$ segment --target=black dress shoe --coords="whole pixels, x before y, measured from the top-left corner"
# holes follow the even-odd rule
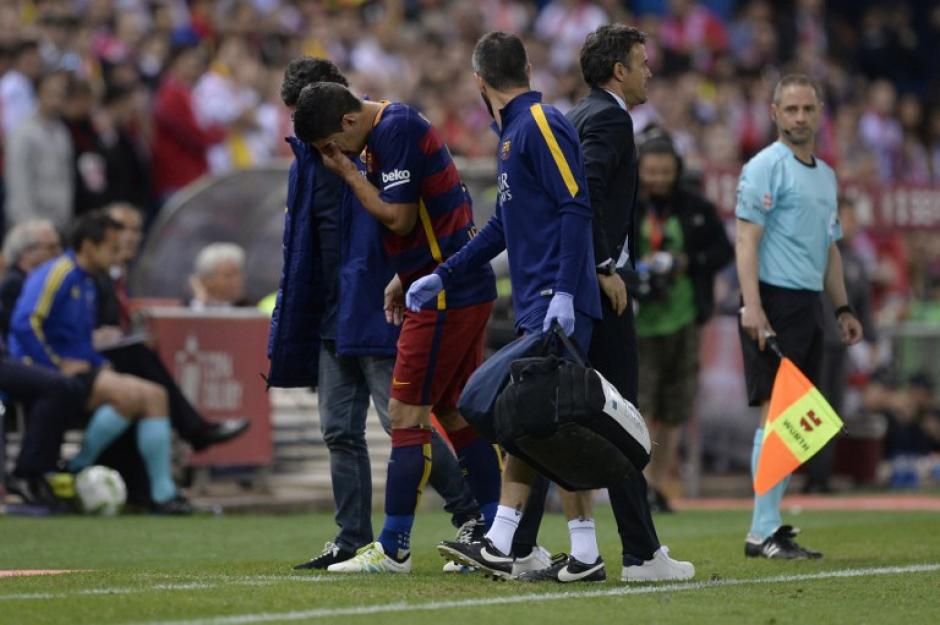
[[[243,418],[231,418],[210,423],[205,434],[205,439],[207,446],[225,442],[237,437],[247,431],[250,426],[250,420]]]
[[[651,512],[658,513],[673,513],[674,511],[667,497],[659,490],[651,487],[648,491],[648,500]]]

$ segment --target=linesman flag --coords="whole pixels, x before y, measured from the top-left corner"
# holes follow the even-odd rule
[[[820,392],[806,377],[789,358],[783,357],[774,341],[769,341],[771,348],[781,356],[781,362],[775,377],[757,470],[754,480],[754,490],[759,496],[765,493],[824,447],[826,443],[842,429],[843,422]]]

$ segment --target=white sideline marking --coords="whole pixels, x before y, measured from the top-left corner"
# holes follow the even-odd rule
[[[165,621],[142,621],[130,625],[247,625],[257,623],[303,620],[334,617],[437,610],[523,603],[531,601],[541,601],[611,597],[640,594],[651,594],[755,584],[774,584],[833,578],[844,578],[931,572],[940,570],[940,563],[915,565],[835,570],[816,573],[749,579],[737,579],[639,586],[625,586],[604,590],[576,591],[548,593],[535,593],[498,597],[416,603],[399,603],[343,608],[325,608],[277,613],[248,614]]]
[[[336,577],[291,575],[285,576],[267,575],[263,576],[240,577],[212,576],[208,577],[219,581],[207,582],[161,583],[130,587],[98,588],[77,590],[55,593],[42,592],[10,594],[0,594],[0,601],[64,599],[84,595],[114,595],[135,594],[158,591],[201,590],[235,585],[242,586],[268,586],[287,581],[311,583],[340,581]]]

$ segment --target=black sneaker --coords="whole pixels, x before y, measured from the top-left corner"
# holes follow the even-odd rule
[[[163,516],[186,516],[195,514],[198,510],[188,499],[181,495],[178,495],[173,498],[165,502],[159,503],[153,503],[150,505],[149,512],[154,515]]]
[[[466,543],[454,541],[442,541],[438,546],[438,553],[446,559],[457,563],[477,568],[486,576],[496,580],[509,580],[512,575],[513,558],[497,549],[488,538],[484,537],[482,540]]]
[[[789,525],[782,525],[773,534],[762,542],[747,540],[745,544],[745,555],[749,557],[764,557],[774,559],[817,559],[823,557],[821,552],[809,550],[799,545],[794,539],[800,530]]]
[[[330,541],[325,544],[322,552],[303,563],[293,566],[293,570],[327,569],[330,565],[348,560],[356,555],[356,551],[349,551],[341,549],[338,545]]]
[[[553,581],[559,583],[582,582],[602,582],[606,580],[606,574],[603,559],[599,556],[593,564],[586,564],[567,554],[560,553],[553,556],[551,566],[540,570],[523,573],[516,578],[518,581],[533,582]]]

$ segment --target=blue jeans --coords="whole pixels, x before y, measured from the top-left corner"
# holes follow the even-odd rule
[[[365,435],[367,413],[370,395],[375,406],[384,430],[389,431],[388,403],[395,358],[375,357],[341,357],[322,346],[320,350],[318,396],[321,430],[330,453],[331,476],[336,513],[335,519],[340,531],[334,541],[341,549],[352,551],[372,542],[374,537],[371,522],[372,496],[371,469]],[[432,442],[432,469],[428,481],[444,500],[444,509],[452,515],[453,522],[457,527],[466,520],[479,514],[479,508],[463,478],[457,460],[445,441],[434,431]]]

